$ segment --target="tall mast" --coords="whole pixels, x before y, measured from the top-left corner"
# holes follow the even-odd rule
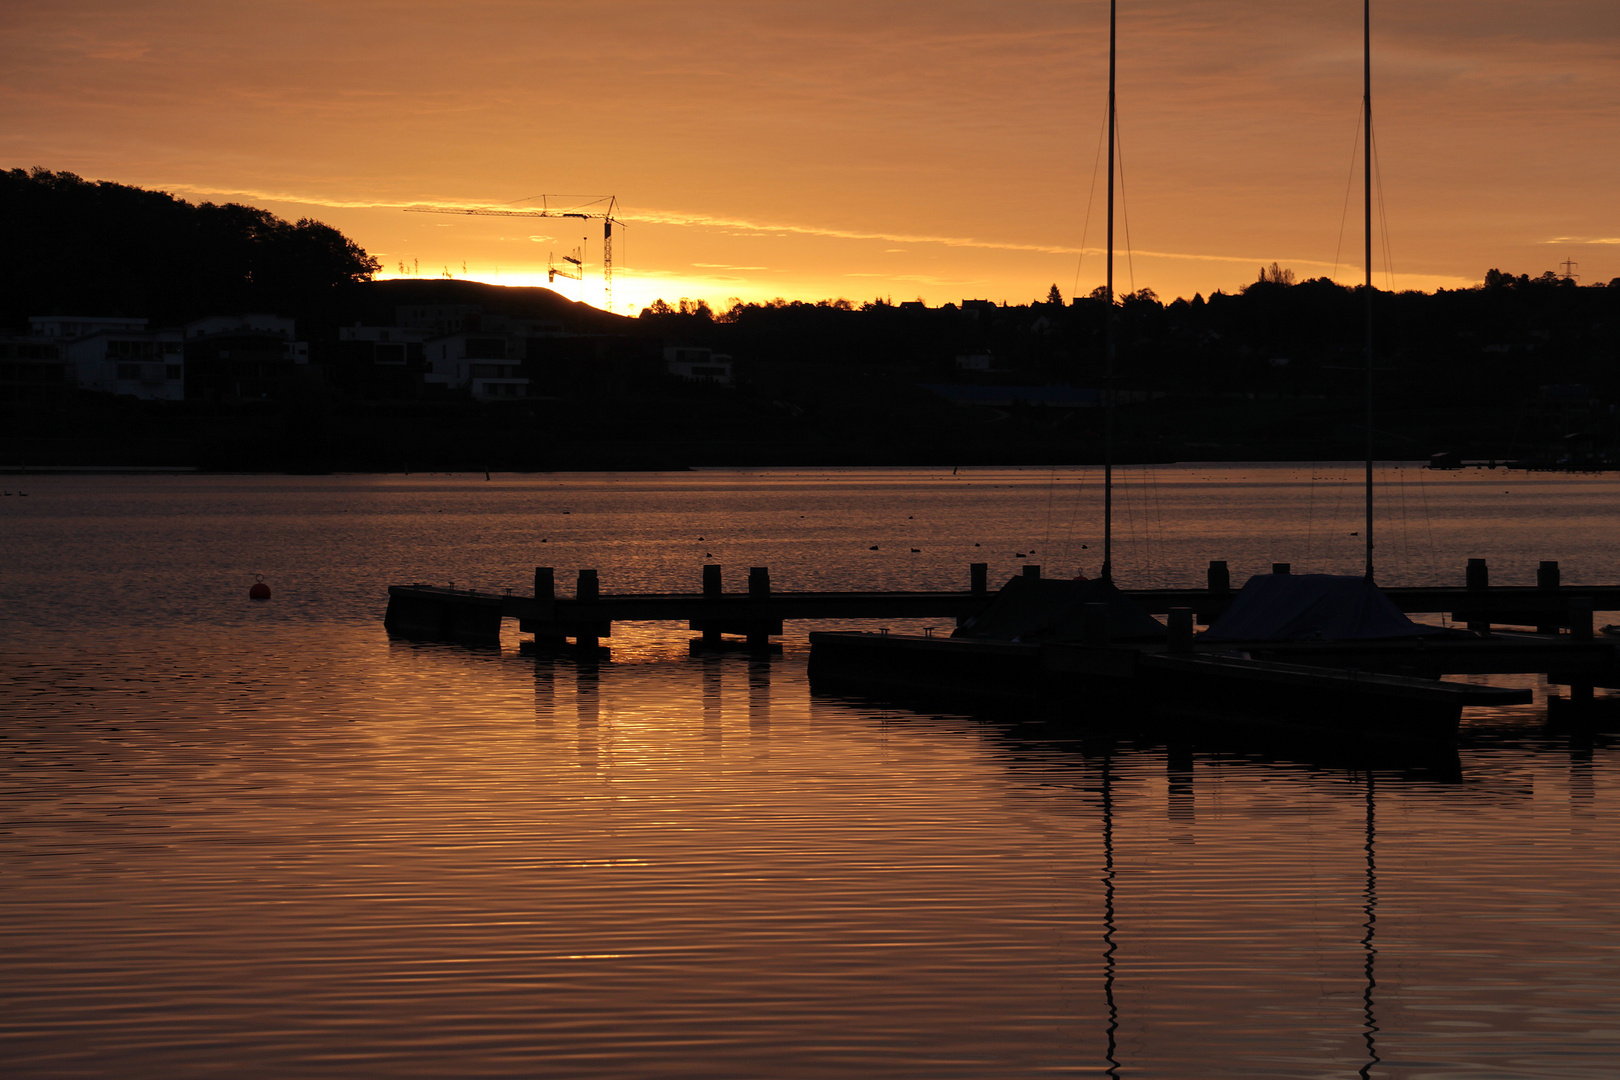
[[[1365,575],[1370,581],[1374,575],[1373,554],[1374,548],[1373,403],[1373,229],[1372,220],[1373,154],[1370,48],[1370,0],[1364,0],[1364,237],[1366,314],[1365,341],[1366,452],[1365,471]]]
[[[1112,581],[1112,478],[1113,470],[1115,334],[1114,329],[1114,269],[1116,105],[1116,46],[1117,0],[1110,0],[1108,116],[1107,242],[1104,335],[1105,367],[1104,395],[1105,415],[1104,539],[1101,580]]]

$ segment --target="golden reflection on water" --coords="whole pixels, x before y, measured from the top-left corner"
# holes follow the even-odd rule
[[[1212,738],[1169,746],[1089,735],[1085,729],[918,713],[811,694],[799,638],[778,659],[686,655],[686,631],[648,625],[616,627],[613,660],[592,666],[522,654],[514,637],[487,651],[391,641],[335,582],[372,573],[409,541],[363,530],[300,540],[326,560],[307,574],[329,600],[213,601],[214,533],[172,529],[173,520],[242,518],[225,533],[298,531],[270,481],[257,496],[107,493],[130,515],[123,529],[193,570],[162,590],[129,576],[115,606],[100,592],[102,567],[63,568],[76,511],[8,534],[60,540],[52,549],[21,548],[0,602],[40,596],[52,570],[65,608],[0,637],[0,1031],[11,1075],[652,1076],[1018,1076],[1052,1072],[1170,1077],[1354,1075],[1376,1057],[1371,1076],[1604,1076],[1620,1048],[1620,887],[1611,742],[1545,733],[1537,709],[1505,710],[1471,725],[1456,777],[1394,768],[1370,778],[1341,764],[1280,760]]]

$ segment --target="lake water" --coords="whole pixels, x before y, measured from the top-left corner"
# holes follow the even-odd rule
[[[477,1077],[1610,1077],[1620,1070],[1620,842],[1613,742],[1549,733],[1541,682],[1537,704],[1466,717],[1458,776],[1407,769],[1365,771],[1220,746],[1171,747],[1089,734],[1090,729],[905,711],[811,694],[802,627],[790,625],[781,657],[688,657],[683,627],[615,626],[612,660],[590,668],[521,653],[512,625],[498,650],[390,641],[380,626],[389,582],[525,589],[536,565],[599,568],[605,592],[696,589],[706,555],[741,589],[749,565],[769,565],[775,587],[964,588],[972,560],[1004,578],[1028,561],[1065,576],[1098,565],[1096,470],[709,471],[671,475],[324,477],[4,477],[0,502],[0,1056],[7,1076]],[[1209,558],[1228,559],[1236,582],[1281,560],[1304,570],[1360,570],[1360,489],[1352,466],[1193,466],[1123,471],[1117,571],[1124,585],[1197,585]],[[1560,559],[1566,582],[1615,581],[1618,479],[1380,468],[1379,578],[1386,584],[1460,583],[1466,558],[1489,557],[1494,582],[1531,583],[1539,559]],[[268,604],[245,599],[256,572],[276,590]]]

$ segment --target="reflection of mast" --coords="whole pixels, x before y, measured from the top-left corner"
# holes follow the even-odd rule
[[[1112,828],[1111,757],[1105,753],[1102,765],[1102,819],[1104,858],[1102,880],[1104,887],[1104,976],[1103,980],[1108,1019],[1106,1031],[1108,1068],[1105,1075],[1118,1079],[1119,1062],[1116,1057],[1118,1021],[1118,1011],[1114,993],[1115,961],[1114,861]]]
[[[1374,1016],[1375,964],[1377,950],[1374,944],[1377,898],[1377,887],[1375,853],[1375,796],[1373,774],[1369,771],[1367,775],[1365,840],[1366,864],[1366,884],[1364,894],[1365,933],[1362,941],[1365,957],[1365,985],[1363,997],[1364,1035],[1369,1060],[1357,1071],[1362,1080],[1367,1080],[1372,1070],[1381,1061],[1376,1052],[1375,1037],[1379,1029]]]

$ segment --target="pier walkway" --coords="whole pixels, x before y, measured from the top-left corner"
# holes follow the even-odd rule
[[[420,584],[391,586],[386,626],[399,634],[486,642],[498,640],[503,619],[516,618],[522,631],[545,643],[593,646],[611,635],[614,621],[681,621],[711,644],[719,644],[725,634],[741,636],[757,647],[783,632],[784,622],[808,620],[938,620],[952,626],[982,610],[992,599],[986,563],[970,566],[968,590],[923,592],[884,591],[786,592],[772,590],[768,567],[750,568],[746,591],[727,593],[722,589],[721,566],[703,565],[701,592],[604,594],[596,569],[580,570],[572,597],[558,596],[553,568],[536,567],[534,595],[499,594]],[[1445,615],[1470,629],[1487,631],[1494,625],[1533,627],[1545,634],[1569,629],[1573,638],[1592,639],[1592,612],[1620,610],[1620,586],[1562,586],[1556,562],[1542,562],[1535,586],[1492,586],[1483,560],[1470,560],[1462,587],[1395,587],[1382,590],[1404,613]],[[1190,608],[1200,622],[1210,622],[1224,611],[1234,594],[1225,562],[1213,562],[1204,589],[1123,590],[1149,613],[1164,614],[1175,608]],[[1040,567],[1025,566],[1023,573],[1039,577]],[[1287,564],[1276,564],[1273,572],[1288,573]]]

